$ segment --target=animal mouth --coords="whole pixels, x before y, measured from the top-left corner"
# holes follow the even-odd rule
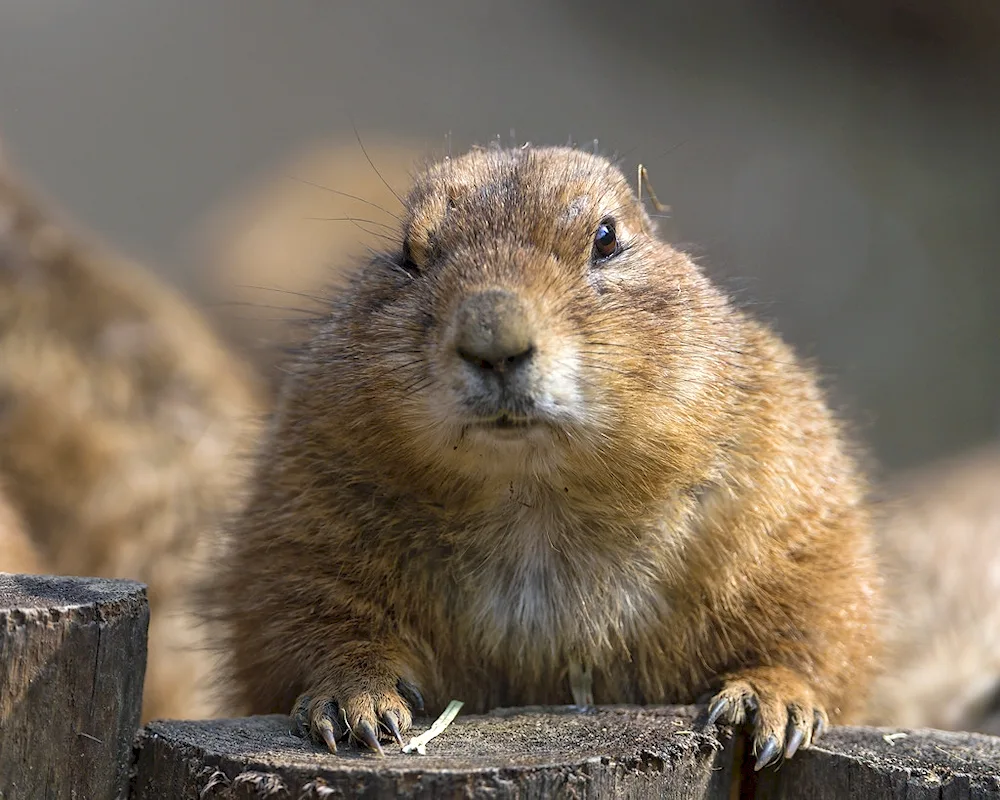
[[[542,424],[539,420],[523,416],[518,416],[506,413],[502,413],[496,416],[479,420],[471,424],[474,428],[493,431],[512,432],[523,431],[538,427]]]

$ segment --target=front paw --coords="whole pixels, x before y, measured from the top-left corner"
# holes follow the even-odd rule
[[[410,728],[412,722],[411,703],[419,709],[423,706],[418,690],[401,679],[395,686],[371,687],[365,690],[334,689],[324,688],[302,694],[297,700],[291,714],[301,734],[333,753],[337,753],[337,741],[347,738],[361,742],[379,755],[384,755],[379,739],[394,738],[401,746],[403,742],[402,734]]]
[[[828,717],[824,708],[818,704],[810,685],[794,671],[779,667],[759,667],[736,672],[725,677],[722,690],[709,702],[708,719],[710,724],[720,720],[735,725],[742,725],[745,721],[752,725],[753,752],[756,756],[755,770],[759,770],[780,757],[791,758],[799,748],[808,748],[821,735],[828,725]]]

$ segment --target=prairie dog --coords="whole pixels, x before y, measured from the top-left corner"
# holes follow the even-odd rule
[[[774,333],[733,306],[688,257],[657,238],[652,221],[621,172],[606,159],[568,148],[479,149],[427,168],[407,196],[399,247],[372,259],[337,297],[292,366],[258,462],[248,506],[231,527],[207,597],[219,620],[233,709],[237,713],[291,712],[315,741],[331,749],[348,733],[378,751],[380,737],[401,737],[416,707],[435,714],[453,697],[473,712],[504,704],[690,702],[709,695],[709,720],[749,721],[758,768],[811,743],[829,722],[854,721],[862,710],[878,649],[878,587],[865,485],[812,374]]]
[[[141,267],[110,253],[59,222],[8,167],[0,163],[0,482],[23,522],[15,543],[0,549],[0,570],[131,578],[148,584],[151,613],[143,717],[204,717],[213,710],[204,686],[210,682],[210,661],[189,606],[190,592],[220,519],[237,510],[247,472],[243,463],[255,441],[260,408],[256,377],[215,337],[196,310]]]

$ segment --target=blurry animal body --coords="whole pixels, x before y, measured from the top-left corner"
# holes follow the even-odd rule
[[[0,491],[0,569],[6,572],[36,574],[44,573],[42,560],[25,528],[19,514],[3,491]]]
[[[1000,445],[993,444],[912,471],[891,481],[884,489],[884,521],[879,526],[877,541],[880,559],[885,576],[887,604],[889,612],[885,671],[876,682],[869,714],[871,724],[978,731],[1000,735],[1000,501]]]
[[[206,691],[210,663],[188,605],[189,589],[206,557],[216,525],[240,505],[246,472],[244,462],[255,442],[260,407],[255,377],[214,335],[198,312],[141,267],[118,257],[64,226],[42,205],[4,163],[0,167],[0,480],[11,512],[0,517],[0,570],[133,578],[148,584],[151,618],[143,717],[200,717],[212,711]]]

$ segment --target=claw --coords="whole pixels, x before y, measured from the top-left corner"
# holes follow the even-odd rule
[[[365,720],[360,720],[354,733],[355,737],[366,744],[369,748],[380,756],[384,756],[384,752],[379,742],[376,734],[370,723]]]
[[[785,758],[792,758],[799,748],[804,738],[804,732],[799,728],[794,728],[788,737],[785,750]]]
[[[312,699],[307,695],[303,695],[298,698],[290,716],[295,728],[295,732],[301,737],[308,738],[309,730],[309,726],[308,722],[309,716],[308,710]]]
[[[760,770],[765,766],[774,761],[780,751],[778,743],[774,736],[769,736],[764,745],[759,752],[757,758],[754,768],[755,772]]]
[[[424,701],[422,695],[419,690],[415,685],[404,679],[400,678],[397,682],[397,690],[410,705],[413,710],[422,713],[424,712]]]
[[[326,744],[328,749],[332,753],[337,753],[336,737],[332,722],[329,718],[324,716],[316,725],[321,737]]]
[[[394,712],[388,711],[381,716],[381,722],[393,736],[400,746],[404,746],[404,741],[399,728]]]
[[[714,724],[729,707],[729,700],[725,698],[719,698],[712,703],[708,710],[708,724]]]
[[[822,736],[825,731],[827,726],[824,718],[818,712],[814,716],[813,736],[812,737],[813,741]]]

